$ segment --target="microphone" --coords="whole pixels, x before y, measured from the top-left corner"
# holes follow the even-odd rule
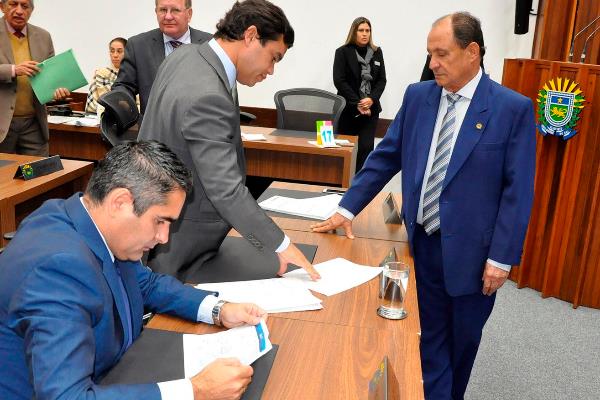
[[[600,29],[600,27],[598,27],[587,37],[585,43],[584,41],[584,45],[580,58],[580,63],[584,63],[585,62],[587,47],[589,41],[591,37],[595,35]]]
[[[600,19],[600,15],[593,20],[578,32],[572,39],[570,48],[568,61],[571,62],[573,58],[573,53],[574,43],[577,38],[578,37],[591,26],[597,21]]]

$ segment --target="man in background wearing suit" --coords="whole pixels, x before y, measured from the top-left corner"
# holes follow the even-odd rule
[[[217,32],[214,39],[199,46],[185,46],[169,57],[159,69],[139,136],[143,140],[155,139],[168,145],[193,172],[195,186],[192,194],[188,197],[180,220],[174,224],[172,240],[168,245],[159,246],[149,255],[148,262],[153,270],[174,275],[184,281],[192,265],[197,266],[215,255],[232,226],[260,251],[276,251],[279,257],[281,274],[290,262],[306,269],[314,279],[319,277],[313,267],[299,250],[258,205],[245,186],[246,172],[245,158],[241,137],[236,81],[248,86],[253,86],[273,73],[275,64],[281,60],[294,39],[294,32],[282,10],[266,0],[247,0],[235,3],[233,7],[217,25]]]
[[[29,79],[40,71],[38,63],[55,55],[51,36],[46,30],[27,23],[34,9],[34,0],[1,0],[0,4],[4,15],[0,20],[0,152],[44,156],[48,155],[48,141],[49,135],[47,123],[47,113],[44,105],[40,104],[31,87]],[[57,88],[54,94],[55,99],[62,99],[70,94],[66,88]]]
[[[140,110],[142,118],[145,112],[153,83],[160,65],[166,57],[170,55],[179,45],[192,43],[200,44],[210,39],[211,34],[188,27],[192,16],[192,0],[155,0],[155,10],[159,28],[132,37],[128,40],[125,50],[125,56],[121,64],[117,78],[113,86],[113,90],[120,90],[130,93],[133,99],[139,94],[140,100]]]
[[[190,320],[221,324],[228,327],[259,323],[265,312],[253,304],[223,303],[214,294],[183,285],[172,277],[153,273],[139,262],[143,253],[156,244],[167,242],[171,223],[178,218],[187,193],[192,188],[191,173],[168,147],[156,142],[137,142],[113,147],[95,169],[84,194],[78,193],[66,200],[50,200],[22,222],[15,236],[0,257],[0,395],[0,399],[56,399],[60,398],[133,399],[238,399],[250,381],[253,370],[235,359],[216,359],[193,378],[154,384],[100,386],[98,382],[119,360],[141,333],[144,307],[156,312],[173,314]]]
[[[312,228],[320,232],[343,226],[348,237],[352,237],[351,221],[398,171],[402,171],[402,212],[414,261],[421,327],[421,357],[426,399],[463,399],[485,324],[492,310],[496,290],[504,284],[512,265],[519,265],[532,203],[535,166],[535,127],[532,103],[529,99],[498,84],[482,73],[480,65],[485,49],[479,20],[467,13],[461,12],[443,17],[434,23],[426,42],[435,81],[417,82],[407,88],[401,108],[383,140],[369,158],[340,203],[339,213]]]

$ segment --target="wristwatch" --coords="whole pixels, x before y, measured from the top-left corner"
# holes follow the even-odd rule
[[[222,326],[221,319],[221,310],[224,304],[228,303],[227,302],[223,300],[219,300],[215,305],[212,310],[212,317],[214,325],[218,326]]]

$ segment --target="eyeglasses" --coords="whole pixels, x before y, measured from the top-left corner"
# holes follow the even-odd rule
[[[156,9],[157,14],[160,16],[164,16],[168,14],[169,12],[172,16],[176,17],[180,16],[184,11],[188,9],[182,10],[178,8],[173,8],[161,7]]]
[[[16,8],[20,5],[23,11],[29,11],[31,7],[30,4],[28,4],[24,2],[13,1],[9,1],[5,4],[7,4],[8,8],[12,9]]]

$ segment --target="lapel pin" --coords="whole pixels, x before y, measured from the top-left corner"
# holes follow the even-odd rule
[[[475,127],[476,127],[477,130],[481,130],[483,128],[483,124],[479,122],[478,122]]]

